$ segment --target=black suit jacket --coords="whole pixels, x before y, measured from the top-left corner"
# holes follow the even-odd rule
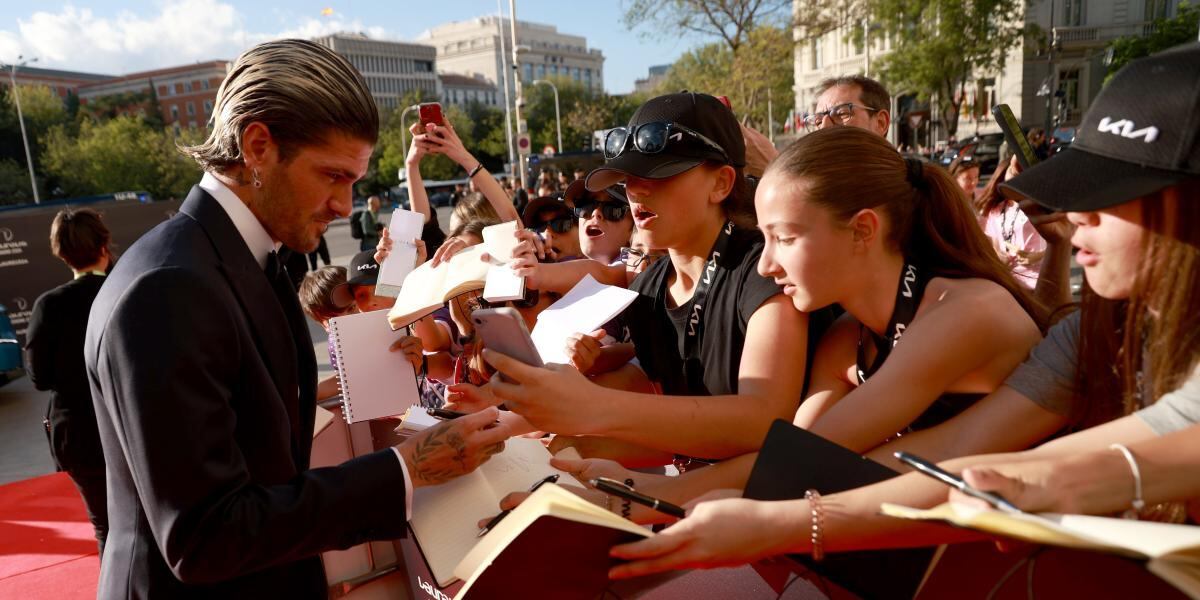
[[[293,342],[285,311],[300,311],[294,295],[284,307],[227,214],[211,196],[196,186],[175,216],[146,234],[124,254],[93,304],[86,342],[86,359],[108,471],[110,529],[99,583],[100,598],[325,598],[328,590],[318,552],[405,534],[403,469],[391,449],[360,457],[334,468],[308,469],[315,408],[315,362],[310,339]]]
[[[84,342],[90,308],[105,278],[99,275],[87,274],[46,292],[35,301],[26,337],[26,354],[30,377],[36,389],[51,391],[48,415],[51,427],[51,451],[59,468],[65,470],[103,470],[104,462],[84,360]]]

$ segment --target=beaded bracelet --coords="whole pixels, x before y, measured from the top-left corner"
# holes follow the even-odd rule
[[[811,513],[811,531],[812,557],[814,561],[822,561],[824,557],[823,540],[824,512],[820,493],[814,489],[808,489],[805,494],[805,500],[810,503]]]

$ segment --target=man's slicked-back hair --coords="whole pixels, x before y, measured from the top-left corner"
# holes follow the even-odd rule
[[[829,89],[836,86],[857,86],[861,91],[861,97],[864,104],[869,107],[880,110],[890,111],[891,103],[891,98],[887,89],[879,82],[866,76],[855,74],[825,79],[818,87],[818,95],[822,94]]]
[[[265,124],[279,147],[281,161],[290,159],[299,148],[324,142],[327,135],[336,132],[373,144],[377,141],[379,128],[379,111],[361,74],[344,58],[325,47],[307,40],[286,39],[263,43],[248,50],[237,59],[218,90],[208,138],[200,145],[182,148],[205,170],[223,172],[243,163],[242,136],[246,126],[257,121]]]

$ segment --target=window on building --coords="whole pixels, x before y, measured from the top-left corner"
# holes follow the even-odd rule
[[[171,116],[172,121],[179,121],[179,110],[178,105],[173,104],[170,108]]]
[[[544,64],[538,64],[535,66],[536,78],[539,79],[544,79],[546,70]]]
[[[206,90],[210,89],[210,84],[209,80],[206,79],[201,81],[201,89]]]
[[[1145,0],[1144,20],[1150,21],[1157,19],[1162,19],[1168,16],[1169,0]]]
[[[810,70],[817,70],[821,68],[823,60],[822,46],[819,39],[815,39],[812,44],[812,48],[810,62]]]
[[[420,60],[415,62],[416,72],[428,73],[433,72],[433,61],[428,61]]]
[[[1064,0],[1065,25],[1069,26],[1083,26],[1086,22],[1086,0]]]
[[[184,85],[184,92],[187,93],[191,93],[193,88],[191,82],[185,82]]]
[[[205,100],[203,105],[204,107],[204,113],[206,116],[211,114],[213,106],[211,100]]]
[[[581,80],[581,71],[579,67],[573,67],[572,70],[572,76],[573,80],[577,82]]]
[[[586,82],[590,84],[592,80],[592,70],[589,68],[585,68],[584,71],[584,78]]]
[[[158,86],[157,92],[160,97],[170,96],[170,88],[167,86]]]
[[[534,80],[533,73],[533,67],[532,63],[523,63],[523,80],[527,82]]]
[[[182,84],[178,83],[174,84],[174,92],[175,94],[179,94],[183,93],[183,88]]]
[[[187,110],[187,116],[195,116],[195,107],[194,102],[188,102],[186,106]]]
[[[1077,68],[1060,72],[1059,77],[1059,89],[1065,93],[1062,99],[1064,107],[1072,111],[1078,111],[1081,105],[1080,100],[1080,70]]]

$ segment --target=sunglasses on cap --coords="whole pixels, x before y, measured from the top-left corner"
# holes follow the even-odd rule
[[[589,199],[587,200],[577,200],[573,209],[576,218],[581,219],[587,219],[595,209],[599,208],[600,213],[603,219],[612,222],[619,222],[629,213],[630,207],[626,203],[606,201],[600,202]]]
[[[657,154],[663,152],[671,141],[681,141],[684,134],[688,135],[721,154],[727,164],[731,162],[724,148],[708,137],[685,126],[672,122],[655,121],[638,125],[631,128],[619,127],[608,132],[605,137],[603,153],[607,160],[613,160],[627,150],[631,140],[634,148],[642,154]]]
[[[527,229],[539,234],[543,234],[547,228],[558,234],[565,234],[578,224],[573,216],[565,216],[552,219],[529,226]]]

